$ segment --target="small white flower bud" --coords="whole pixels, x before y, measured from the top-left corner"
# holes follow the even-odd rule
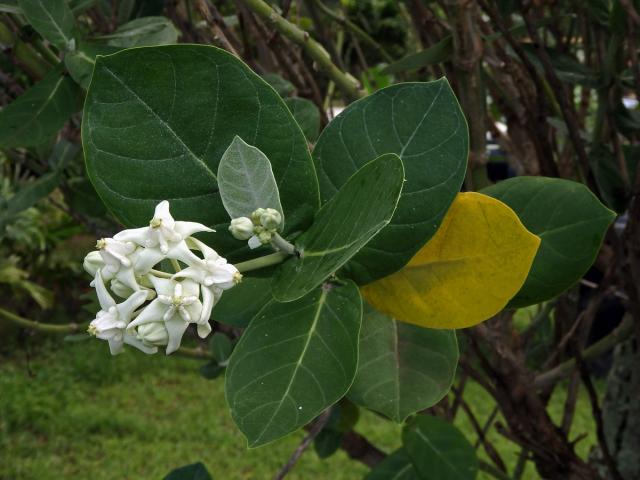
[[[164,322],[153,322],[147,323],[138,326],[137,331],[137,337],[147,346],[164,346],[168,344],[169,336]]]
[[[250,219],[246,217],[240,217],[232,219],[229,228],[229,230],[234,237],[239,240],[247,240],[253,235],[254,231],[254,225]]]
[[[255,225],[261,225],[260,219],[263,214],[266,213],[266,209],[262,208],[257,208],[251,215],[251,219]]]
[[[115,294],[121,298],[128,298],[134,291],[134,290],[117,279],[113,279],[110,285],[111,289]]]
[[[95,277],[96,272],[103,267],[105,263],[99,251],[93,251],[86,255],[83,263],[83,267],[87,273],[89,273],[93,277]]]
[[[272,237],[272,232],[267,230],[264,230],[257,234],[258,238],[263,245],[267,245],[270,241]]]
[[[276,230],[280,225],[282,221],[282,217],[280,213],[276,210],[271,208],[266,208],[260,217],[260,222],[262,226],[266,229],[271,230]]]

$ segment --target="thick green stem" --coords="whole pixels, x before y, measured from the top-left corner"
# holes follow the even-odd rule
[[[283,238],[278,234],[274,233],[271,240],[271,243],[274,248],[289,255],[297,255],[298,252],[295,246]]]
[[[73,323],[60,325],[39,323],[35,321],[24,318],[0,307],[0,317],[13,323],[21,327],[46,333],[54,333],[58,334],[63,333],[76,333],[84,331],[87,327],[87,323],[79,324]]]
[[[235,265],[239,272],[245,272],[259,269],[264,268],[282,263],[285,259],[289,258],[289,254],[282,252],[278,252],[272,254],[261,257],[236,264]]]
[[[268,4],[262,0],[242,0],[246,6],[284,36],[304,49],[309,56],[314,60],[319,67],[325,71],[328,75],[350,100],[354,100],[365,96],[365,92],[361,89],[358,81],[352,76],[339,69],[333,62],[330,56],[323,46],[310,37],[309,33],[302,30],[294,24],[290,22],[280,15]]]

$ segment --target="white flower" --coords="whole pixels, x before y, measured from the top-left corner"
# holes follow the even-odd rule
[[[200,262],[199,258],[191,252],[186,244],[185,239],[198,232],[212,232],[215,231],[199,223],[193,222],[175,221],[169,211],[169,201],[162,201],[156,207],[154,216],[148,227],[125,230],[114,236],[116,240],[131,242],[144,247],[135,261],[134,270],[139,274],[147,274],[157,263],[166,258],[178,260],[188,265],[196,264]]]
[[[239,240],[248,240],[252,236],[254,231],[254,227],[253,223],[249,218],[245,217],[239,217],[231,220],[230,226],[228,228],[233,237]]]
[[[165,200],[161,202],[156,206],[154,216],[150,222],[148,227],[144,227],[136,229],[125,230],[119,233],[114,237],[118,240],[135,242],[138,245],[149,248],[159,247],[161,253],[168,255],[172,245],[181,242],[188,237],[199,232],[212,232],[215,231],[199,223],[182,221],[175,221],[169,211],[169,202]]]
[[[102,238],[97,241],[96,246],[105,264],[105,270],[111,273],[117,272],[121,266],[128,267],[132,267],[132,262],[129,257],[136,249],[135,244],[129,241],[123,241],[113,238]]]
[[[88,273],[95,277],[96,271],[101,270],[103,280],[107,281],[115,278],[135,292],[140,289],[135,277],[135,273],[132,265],[135,262],[138,252],[134,243],[118,241],[112,238],[103,238],[97,241],[96,247],[100,250],[89,253],[84,259],[83,266]]]
[[[166,346],[169,340],[169,335],[164,322],[151,322],[138,326],[137,331],[137,337],[146,345],[151,347],[156,346]]]
[[[174,275],[174,278],[188,278],[202,284],[203,307],[199,322],[203,324],[209,320],[213,308],[221,296],[223,291],[233,287],[241,281],[242,276],[234,265],[227,263],[226,259],[220,256],[216,251],[197,239],[190,240],[203,253],[204,259],[200,264],[184,269]]]
[[[182,337],[187,328],[189,323],[198,323],[198,334],[204,339],[212,330],[208,322],[199,323],[203,306],[199,299],[200,288],[198,284],[188,279],[180,282],[170,279],[162,279],[151,275],[150,278],[157,292],[157,298],[148,305],[128,327],[132,328],[155,322],[164,322],[168,335],[166,354],[170,354],[179,348]]]
[[[128,299],[118,305],[108,292],[104,284],[100,270],[97,270],[94,283],[101,309],[97,314],[95,319],[89,325],[88,332],[98,338],[108,341],[110,349],[112,355],[116,355],[122,352],[124,343],[129,344],[137,348],[146,353],[155,353],[157,349],[148,347],[143,344],[133,336],[127,333],[128,326],[134,311],[143,304],[146,300],[147,293],[142,291],[134,292]]]
[[[83,267],[87,273],[88,273],[94,278],[97,271],[105,266],[105,263],[99,251],[93,251],[85,256],[83,263]]]

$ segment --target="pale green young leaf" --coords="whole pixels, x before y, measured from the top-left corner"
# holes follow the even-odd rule
[[[283,212],[278,189],[269,158],[257,148],[247,144],[240,137],[236,136],[222,156],[218,169],[218,185],[221,199],[226,210],[231,218],[248,217],[258,208],[272,208],[281,213]]]

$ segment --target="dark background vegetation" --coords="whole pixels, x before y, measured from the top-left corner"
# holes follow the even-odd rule
[[[640,34],[640,2],[632,0],[342,0],[300,0],[273,2],[285,18],[311,34],[308,40],[296,38],[260,15],[251,1],[163,0],[70,0],[70,4],[86,36],[94,39],[96,53],[114,44],[107,39],[129,20],[163,15],[174,24],[180,42],[212,44],[234,53],[289,94],[310,99],[318,108],[322,125],[352,99],[399,81],[426,81],[446,76],[456,92],[470,125],[471,151],[465,188],[474,190],[514,175],[544,175],[581,181],[619,215],[595,263],[581,283],[548,303],[515,312],[511,311],[459,335],[463,355],[453,392],[430,412],[455,422],[475,445],[483,462],[483,478],[640,479],[640,358],[637,341],[640,337],[640,145]],[[119,227],[100,203],[85,175],[79,138],[81,93],[74,113],[55,136],[37,145],[16,145],[2,137],[0,147],[0,478],[158,478],[172,467],[203,458],[216,478],[268,478],[284,463],[303,433],[249,454],[225,411],[221,379],[207,381],[198,375],[198,359],[148,358],[133,352],[117,359],[107,358],[104,344],[83,342],[82,327],[90,318],[92,298],[80,263],[96,238],[116,231]],[[0,2],[0,106],[11,103],[59,63],[59,55],[14,10],[15,2]],[[342,451],[322,463],[312,452],[303,457],[290,478],[358,478],[398,445],[398,430],[372,414],[364,414],[357,426],[342,439]],[[328,51],[336,66],[353,77],[342,83],[313,59],[317,41]]]

